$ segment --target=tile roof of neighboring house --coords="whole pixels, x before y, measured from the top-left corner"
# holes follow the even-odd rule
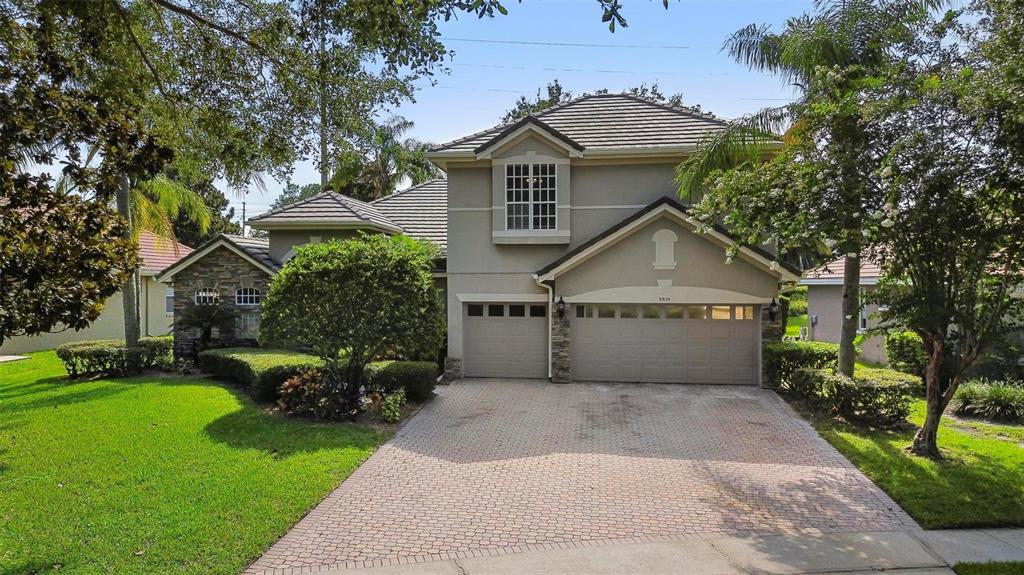
[[[726,124],[723,120],[685,108],[673,106],[626,94],[598,94],[583,96],[530,115],[587,150],[642,148],[676,148],[695,146],[710,131],[720,130]],[[501,125],[432,148],[430,152],[472,152],[520,121]]]
[[[833,280],[837,282],[841,282],[845,275],[844,270],[845,257],[841,257],[833,261],[808,271],[804,273],[803,279],[808,280]],[[860,274],[861,280],[877,280],[881,275],[881,269],[878,263],[867,258],[861,258]]]
[[[400,227],[386,217],[372,205],[338,193],[327,191],[282,207],[249,219],[250,223],[258,227],[262,224],[318,224],[322,223],[358,226],[363,225],[381,228],[387,230],[399,231]]]
[[[141,261],[140,272],[149,275],[154,275],[186,256],[194,250],[169,238],[163,238],[147,231],[142,231],[139,235],[139,254]]]
[[[446,253],[447,229],[447,182],[443,179],[437,179],[405,189],[375,201],[371,204],[389,219],[401,227],[408,235],[432,242],[440,248],[442,253]]]

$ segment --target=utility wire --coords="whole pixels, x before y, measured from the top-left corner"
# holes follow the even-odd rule
[[[615,48],[638,49],[658,49],[681,50],[690,49],[690,46],[618,44],[575,43],[505,40],[470,38],[441,37],[443,41],[495,44],[528,45],[537,46],[585,47],[596,48]]]

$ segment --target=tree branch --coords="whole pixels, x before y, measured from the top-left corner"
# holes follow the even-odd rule
[[[170,100],[164,86],[162,79],[154,66],[148,57],[138,38],[133,31],[131,22],[128,14],[124,8],[117,0],[111,0],[111,3],[123,22],[130,38],[133,44],[136,48],[144,64],[151,74],[156,82],[158,91],[167,99]]]
[[[281,64],[268,53],[264,47],[241,33],[216,23],[189,9],[166,0],[148,0],[156,5],[186,18],[199,25],[212,29],[238,41],[243,43],[276,64]]]

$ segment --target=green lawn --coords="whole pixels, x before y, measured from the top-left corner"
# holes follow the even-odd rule
[[[808,315],[802,315],[798,316],[791,316],[787,318],[786,336],[800,336],[800,329],[807,326],[808,319]]]
[[[58,569],[62,573],[238,573],[364,461],[387,436],[382,433],[347,425],[321,425],[269,415],[234,390],[210,381],[167,376],[69,383],[53,352],[41,352],[29,360],[0,364],[0,574],[27,574]]]
[[[1024,562],[1009,562],[1007,563],[967,563],[959,564],[953,569],[959,575],[1024,575]]]
[[[912,442],[913,430],[897,432],[869,431],[841,424],[830,419],[811,419],[820,434],[840,451],[895,500],[925,528],[950,528],[1010,526],[1024,526],[1024,449],[1016,441],[999,438],[998,428],[1006,426],[987,426],[986,432],[963,430],[962,423],[944,417],[939,434],[939,444],[948,460],[940,463],[908,455],[903,449]],[[910,419],[917,426],[924,420],[924,401],[915,401]]]

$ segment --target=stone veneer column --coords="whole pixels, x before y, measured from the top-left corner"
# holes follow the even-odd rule
[[[571,327],[570,318],[572,309],[572,305],[566,305],[565,316],[560,319],[555,304],[549,305],[552,320],[551,325],[551,382],[556,383],[569,383],[572,379],[571,350]]]
[[[781,341],[784,334],[781,320],[783,311],[780,306],[776,319],[773,321],[769,318],[768,307],[767,303],[760,306],[761,310],[761,337],[762,343],[776,342]]]
[[[445,357],[445,369],[442,382],[448,383],[462,378],[462,358]]]

